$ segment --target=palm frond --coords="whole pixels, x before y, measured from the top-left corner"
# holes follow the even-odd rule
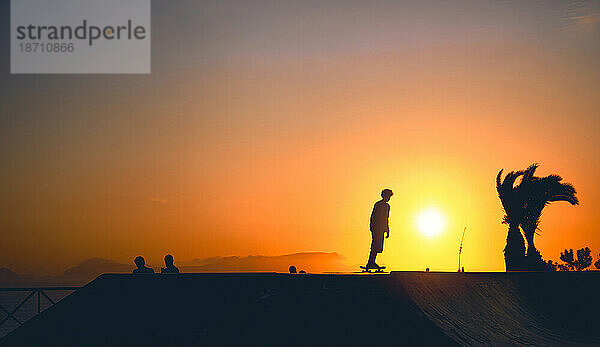
[[[577,193],[573,185],[569,183],[562,183],[562,177],[555,175],[550,175],[540,179],[536,185],[536,189],[547,204],[558,201],[566,201],[573,205],[578,205],[579,201],[576,195]]]
[[[524,171],[523,177],[521,183],[525,183],[531,181],[535,179],[534,174],[536,170],[539,166],[539,164],[535,163],[531,165]]]
[[[496,186],[499,198],[500,198],[505,214],[504,223],[508,224],[517,222],[520,218],[520,208],[516,207],[519,205],[518,200],[519,200],[515,190],[515,181],[524,174],[524,171],[510,171],[503,180],[502,177],[503,170],[500,170],[496,178]]]

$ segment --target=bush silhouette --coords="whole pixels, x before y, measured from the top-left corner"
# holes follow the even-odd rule
[[[591,251],[589,247],[585,247],[577,250],[576,253],[576,258],[574,257],[574,253],[573,249],[566,250],[565,248],[564,252],[561,252],[560,259],[566,264],[559,264],[558,267],[561,271],[582,271],[591,266],[592,260]],[[600,259],[596,263],[600,265]]]

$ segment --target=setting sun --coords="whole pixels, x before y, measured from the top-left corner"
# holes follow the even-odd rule
[[[418,230],[424,235],[430,237],[436,236],[444,229],[445,225],[445,218],[437,209],[433,208],[427,208],[419,213],[416,217],[416,225]]]

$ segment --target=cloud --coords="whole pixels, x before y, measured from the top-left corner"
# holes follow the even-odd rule
[[[600,26],[600,1],[596,0],[592,1],[574,1],[567,7],[566,14],[563,18],[565,24],[563,29],[568,32],[581,33],[581,34],[591,32]]]
[[[157,198],[150,198],[149,201],[151,202],[160,204],[164,205],[168,203],[168,200]]]

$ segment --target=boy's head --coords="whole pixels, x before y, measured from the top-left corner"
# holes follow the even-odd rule
[[[381,196],[385,202],[389,201],[391,197],[393,194],[392,190],[388,189],[384,189],[381,193]]]
[[[134,261],[135,265],[139,268],[141,268],[145,266],[145,261],[143,257],[141,256],[137,256]]]
[[[168,267],[173,266],[173,264],[174,260],[172,255],[168,254],[164,257],[165,265]]]

